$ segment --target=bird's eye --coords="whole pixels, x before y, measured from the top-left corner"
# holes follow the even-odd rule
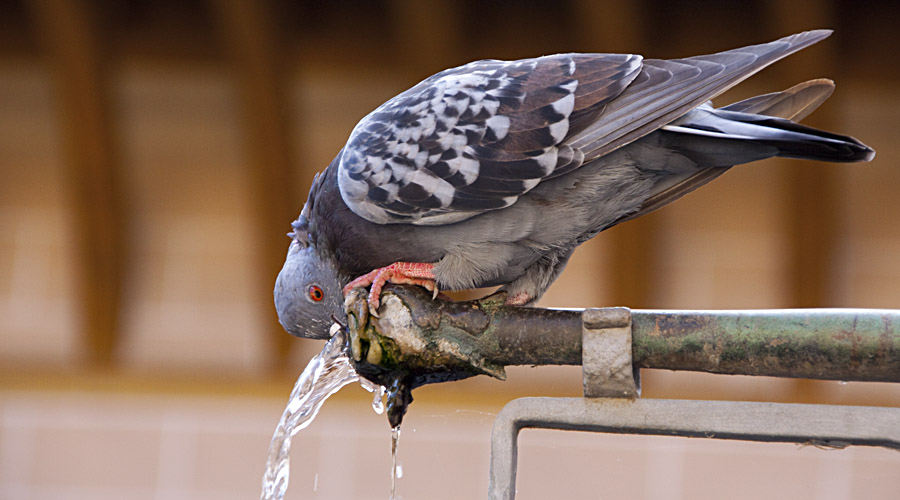
[[[308,289],[308,295],[311,300],[315,302],[319,302],[324,298],[324,294],[321,288],[315,285],[311,285]]]

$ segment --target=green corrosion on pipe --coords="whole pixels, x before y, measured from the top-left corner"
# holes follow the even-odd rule
[[[900,382],[900,311],[869,309],[786,309],[780,310],[696,311],[632,311],[632,339],[634,364],[639,367],[699,371],[715,373],[856,381]]]
[[[414,388],[429,383],[457,380],[481,374],[505,379],[505,365],[580,365],[582,361],[582,311],[506,306],[503,293],[468,302],[436,301],[420,287],[390,286],[384,289],[378,317],[368,313],[364,290],[358,289],[349,295],[346,304],[351,355],[360,374],[389,388],[388,416],[392,426],[399,425]],[[788,309],[778,310],[696,311],[632,310],[632,356],[634,367],[708,372],[712,373],[858,381],[900,382],[900,310],[852,309]]]

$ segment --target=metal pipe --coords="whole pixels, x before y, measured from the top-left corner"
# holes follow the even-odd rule
[[[712,373],[858,381],[900,382],[900,310],[862,309],[836,309],[817,309],[724,310],[708,311],[632,310],[632,345],[635,367],[708,372]],[[522,310],[505,311],[497,319],[496,334],[499,346],[496,352],[485,353],[485,357],[502,365],[581,364],[581,310]]]
[[[859,381],[900,382],[900,310],[866,309],[775,309],[767,310],[692,311],[631,310],[634,367],[708,372],[713,373]],[[380,318],[366,318],[376,334],[397,337],[388,327],[404,322],[385,319],[406,315],[412,318],[410,324],[416,332],[406,332],[406,336],[421,336],[420,342],[429,343],[429,357],[434,358],[434,351],[449,340],[463,357],[479,359],[484,369],[470,370],[470,374],[487,373],[502,377],[502,367],[512,365],[579,365],[582,361],[582,310],[562,310],[505,306],[498,296],[467,302],[450,302],[431,299],[428,294],[414,287],[393,287],[386,290]],[[399,362],[404,348],[395,341],[396,352],[392,358]]]
[[[503,294],[467,302],[434,301],[421,287],[395,286],[384,289],[378,317],[368,313],[365,290],[358,289],[349,295],[346,304],[351,355],[360,374],[388,388],[388,416],[392,426],[398,426],[412,398],[411,390],[421,385],[456,380],[480,374],[505,379],[505,365],[582,365],[584,311],[506,306]],[[900,382],[900,310],[845,309],[743,310],[738,311],[667,311],[615,309],[610,316],[630,316],[631,367],[699,371],[713,373],[859,381]],[[590,375],[603,377],[602,371]]]
[[[633,311],[633,355],[637,367],[700,371],[715,373],[858,381],[900,382],[900,311],[869,309],[777,309],[773,310],[707,311]]]
[[[636,367],[697,371],[738,375],[754,375],[839,380],[900,382],[900,310],[872,309],[779,309],[724,311],[675,311],[635,309],[631,311],[633,356]],[[536,364],[581,364],[581,311],[527,310],[503,311],[496,330],[500,350],[484,354],[502,365]]]

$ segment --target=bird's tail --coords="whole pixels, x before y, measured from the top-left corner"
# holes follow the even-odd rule
[[[814,79],[796,85],[786,90],[757,96],[723,107],[722,110],[759,114],[799,121],[809,115],[831,96],[834,90],[834,82],[828,79]]]
[[[717,109],[705,105],[661,129],[663,133],[657,137],[666,147],[676,149],[704,167],[686,176],[671,176],[660,181],[652,194],[638,211],[615,221],[613,225],[635,218],[664,206],[711,181],[724,173],[733,165],[777,156],[836,162],[868,161],[874,157],[875,151],[852,137],[835,134],[799,124],[791,120],[800,120],[813,111],[830,96],[834,88],[833,82],[825,78],[802,83],[783,91],[758,96]]]
[[[702,157],[712,165],[725,166],[775,156],[833,162],[869,161],[875,156],[875,151],[854,138],[809,127],[795,122],[809,114],[831,95],[834,85],[830,80],[811,80],[784,91],[755,97],[718,109],[707,105],[700,107],[661,129],[677,134],[679,143]]]

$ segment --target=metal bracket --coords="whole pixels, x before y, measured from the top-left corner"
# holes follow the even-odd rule
[[[540,428],[615,433],[694,437],[771,442],[789,442],[836,447],[852,445],[880,446],[900,450],[900,408],[864,407],[749,402],[628,399],[620,398],[519,398],[508,403],[497,416],[492,430],[489,500],[513,500],[515,495],[518,432],[523,428]]]
[[[616,397],[635,398],[640,396],[639,371],[634,366],[632,358],[632,318],[630,309],[623,307],[585,309],[582,314],[582,353],[583,389],[585,397]]]
[[[843,406],[721,401],[641,400],[638,371],[632,361],[632,314],[628,308],[585,309],[582,314],[582,347],[584,398],[521,398],[509,402],[496,418],[492,431],[489,500],[513,500],[515,496],[518,433],[523,428],[539,428],[614,433],[695,437],[771,442],[792,442],[834,447],[854,445],[880,446],[900,450],[900,408],[857,407]]]

